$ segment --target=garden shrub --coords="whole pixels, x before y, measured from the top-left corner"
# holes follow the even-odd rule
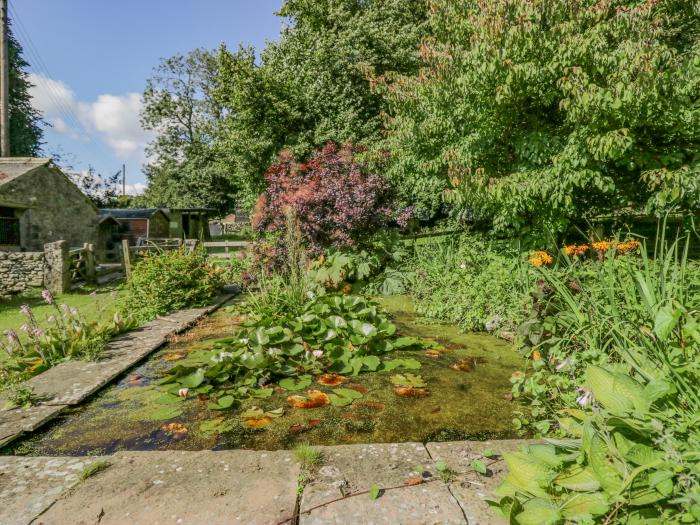
[[[434,0],[430,8],[431,38],[424,39],[419,52],[425,66],[411,76],[381,75],[372,78],[374,86],[387,97],[392,119],[387,119],[388,139],[379,151],[391,151],[388,173],[403,202],[414,203],[422,210],[436,211],[444,194],[459,212],[490,220],[495,230],[537,235],[565,231],[569,221],[627,207],[665,209],[674,207],[697,212],[700,206],[699,148],[700,124],[697,102],[700,89],[700,19],[695,1],[617,0],[604,1]]]
[[[695,523],[700,521],[700,398],[697,387],[700,377],[700,265],[686,259],[688,245],[681,251],[675,244],[652,260],[642,248],[639,256],[627,256],[637,247],[628,242],[608,244],[608,250],[601,258],[603,245],[593,246],[599,255],[590,259],[574,257],[570,265],[557,271],[539,268],[540,278],[532,294],[531,317],[520,326],[523,353],[530,359],[531,368],[513,375],[513,394],[525,403],[527,415],[515,420],[518,425],[535,422],[535,428],[542,434],[556,433],[559,438],[546,445],[529,446],[520,452],[504,455],[511,472],[496,492],[495,506],[514,524],[575,522],[580,523]]]
[[[447,240],[429,240],[415,246],[415,255],[405,265],[407,290],[414,298],[417,312],[431,319],[455,323],[464,330],[482,331],[486,329],[493,331],[511,330],[524,318],[523,306],[528,293],[528,270],[521,261],[520,254],[503,243],[495,244],[474,235],[465,235]]]
[[[252,223],[257,232],[279,232],[285,229],[285,217],[290,213],[294,213],[298,219],[301,232],[312,253],[318,256],[326,246],[340,249],[354,246],[365,237],[370,235],[386,225],[392,216],[392,192],[389,184],[383,177],[367,172],[364,166],[354,159],[355,149],[349,143],[340,147],[329,143],[306,163],[301,163],[289,153],[283,154],[278,163],[272,166],[266,174],[267,189],[260,196],[256,205]]]
[[[202,248],[190,251],[183,247],[177,250],[164,251],[154,255],[148,255],[134,265],[127,286],[127,292],[120,309],[140,321],[146,321],[179,309],[207,305],[218,293],[222,285],[221,271],[208,264],[206,252]]]

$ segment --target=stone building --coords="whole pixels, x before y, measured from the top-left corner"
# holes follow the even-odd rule
[[[87,196],[48,158],[34,158],[10,157],[0,159],[0,251],[42,251],[44,244],[64,239],[69,246],[81,246],[85,243],[95,243],[99,240],[100,222],[97,208]]]

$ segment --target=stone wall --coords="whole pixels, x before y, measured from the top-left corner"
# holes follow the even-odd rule
[[[58,241],[44,245],[44,252],[12,252],[0,251],[0,299],[8,298],[15,294],[24,292],[31,288],[38,287],[46,288],[56,295],[62,294],[70,290],[71,284],[70,262],[67,241]]]
[[[34,287],[42,287],[44,282],[44,273],[45,257],[43,252],[0,252],[0,298],[23,292],[28,289]]]

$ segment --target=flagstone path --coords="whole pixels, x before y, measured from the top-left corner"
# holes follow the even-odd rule
[[[497,524],[502,523],[489,509],[484,500],[503,475],[504,463],[500,455],[486,461],[489,470],[486,476],[475,473],[470,466],[474,459],[483,459],[481,453],[488,447],[499,453],[516,449],[524,441],[508,440],[487,442],[413,443],[357,445],[320,447],[322,461],[313,471],[304,473],[291,451],[253,451],[249,450],[201,451],[119,452],[112,456],[59,458],[35,457],[0,457],[0,522],[4,525],[151,525],[172,524],[195,525],[266,525],[385,524],[389,525]],[[455,475],[450,481],[441,479],[435,465],[442,460]],[[382,489],[375,500],[368,492],[374,483]],[[82,480],[91,464],[96,473]]]

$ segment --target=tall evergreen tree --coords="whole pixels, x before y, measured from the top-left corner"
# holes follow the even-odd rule
[[[43,143],[42,116],[40,112],[32,106],[32,100],[29,91],[32,86],[27,70],[30,64],[23,58],[23,49],[9,26],[8,34],[9,82],[10,136],[10,152],[12,156],[37,156],[41,154],[41,147]]]

